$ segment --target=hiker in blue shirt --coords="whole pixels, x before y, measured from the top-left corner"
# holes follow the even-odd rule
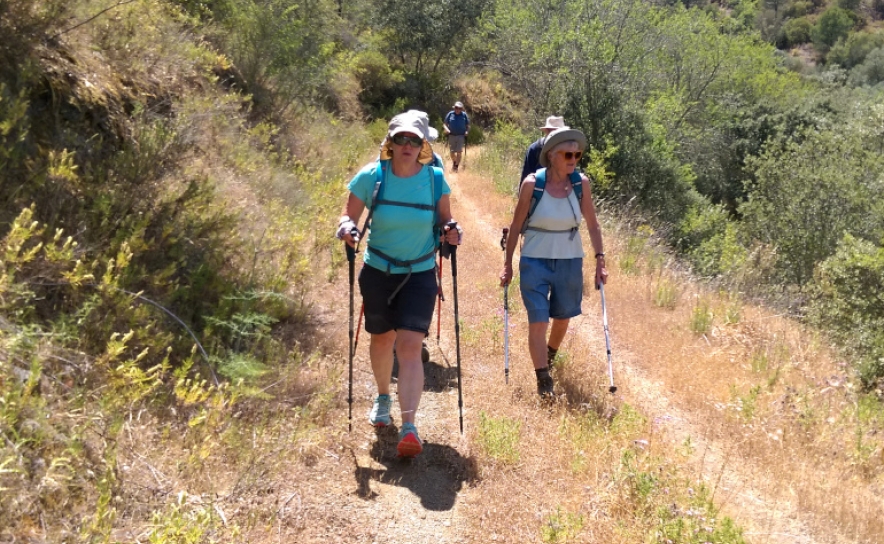
[[[370,360],[378,391],[369,418],[370,423],[379,428],[391,424],[391,380],[394,344],[399,365],[398,392],[401,421],[397,451],[401,457],[414,457],[423,449],[414,423],[424,385],[424,373],[421,358],[422,341],[428,334],[438,291],[435,268],[435,253],[440,237],[450,244],[460,244],[463,229],[447,226],[453,221],[450,206],[450,189],[441,171],[428,165],[432,158],[432,150],[426,139],[426,124],[410,111],[392,118],[379,159],[363,167],[348,184],[349,192],[336,236],[354,248],[358,238],[353,236],[358,221],[368,205],[369,236],[358,281],[364,307],[365,329],[370,335]]]
[[[584,252],[578,229],[582,218],[586,223],[595,256],[594,286],[607,282],[602,235],[592,197],[589,179],[583,174],[574,175],[578,161],[586,147],[586,137],[581,131],[564,128],[551,132],[545,139],[539,158],[542,168],[535,174],[530,174],[523,180],[506,244],[505,265],[500,277],[502,287],[513,279],[512,260],[520,236],[524,236],[519,265],[521,296],[529,318],[528,345],[537,380],[538,394],[542,397],[553,397],[553,380],[549,370],[567,331],[570,319],[582,314]],[[544,190],[536,195],[535,187]]]
[[[540,167],[540,153],[545,139],[552,131],[563,128],[568,128],[564,123],[563,117],[549,116],[546,121],[546,123],[543,127],[539,127],[543,136],[531,144],[526,153],[520,178],[519,177],[520,187],[522,181],[530,174],[535,173]]]
[[[454,109],[447,114],[444,119],[444,131],[447,136],[452,163],[452,171],[456,173],[460,164],[470,126],[469,118],[465,111],[462,102],[458,101],[454,104]]]

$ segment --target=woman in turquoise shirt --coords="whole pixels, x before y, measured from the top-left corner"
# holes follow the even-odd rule
[[[427,165],[432,159],[432,150],[427,140],[426,123],[414,113],[408,112],[395,116],[390,123],[388,133],[381,147],[380,160],[366,165],[348,184],[349,193],[336,235],[354,248],[357,241],[351,234],[364,210],[369,206],[370,231],[359,281],[364,306],[365,328],[370,335],[370,360],[379,392],[368,418],[372,426],[383,427],[391,424],[391,379],[394,344],[399,365],[398,393],[402,424],[397,452],[404,457],[413,457],[422,451],[422,444],[414,423],[424,384],[424,375],[421,354],[422,341],[428,334],[438,291],[435,269],[435,252],[441,231],[448,244],[460,244],[462,229],[447,227],[453,221],[450,206],[450,189],[441,171]]]

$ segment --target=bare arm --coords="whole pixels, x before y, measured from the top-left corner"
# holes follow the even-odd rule
[[[605,266],[604,247],[600,225],[597,217],[590,185],[588,178],[584,176],[583,184],[584,190],[584,194],[581,203],[581,211],[587,226],[591,242],[595,255],[596,268],[595,279],[595,285],[597,286],[601,283],[606,283],[608,274]]]
[[[521,233],[522,227],[527,217],[535,184],[535,179],[534,175],[529,175],[523,182],[520,189],[519,198],[514,211],[513,219],[510,225],[506,244],[504,269],[500,276],[501,280],[501,285],[507,285],[511,280],[513,276],[512,261]]]

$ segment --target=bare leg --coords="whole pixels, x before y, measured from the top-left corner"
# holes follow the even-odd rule
[[[421,359],[421,350],[424,334],[419,332],[404,330],[399,330],[396,334],[396,351],[399,364],[398,385],[398,398],[400,406],[402,423],[414,423],[416,414],[424,386],[424,371]]]
[[[570,319],[552,319],[552,324],[547,345],[556,350],[558,350],[567,332]]]
[[[396,339],[396,331],[391,331],[381,334],[372,334],[370,341],[370,357],[372,369],[378,388],[378,394],[390,395],[390,389],[391,379],[393,364],[393,345]]]
[[[547,348],[546,335],[549,324],[546,322],[538,322],[534,323],[529,323],[529,331],[528,336],[529,346],[529,350],[534,367],[537,370],[542,369],[547,367]]]

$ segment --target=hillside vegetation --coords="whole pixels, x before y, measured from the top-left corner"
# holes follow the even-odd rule
[[[435,126],[456,99],[464,101],[475,125],[469,140],[488,195],[461,194],[486,220],[504,224],[517,183],[518,162],[546,115],[559,114],[586,133],[592,146],[583,166],[592,176],[617,259],[615,275],[629,279],[662,323],[688,312],[689,335],[711,352],[664,377],[672,385],[729,362],[744,370],[709,381],[710,396],[687,396],[679,408],[698,414],[721,403],[707,437],[748,447],[747,464],[783,462],[770,441],[790,452],[780,483],[802,491],[804,506],[843,541],[872,542],[881,529],[873,497],[881,485],[884,379],[884,108],[880,101],[878,6],[845,1],[833,6],[744,2],[699,5],[628,0],[303,0],[0,0],[0,430],[0,542],[255,542],[281,538],[284,505],[269,503],[273,484],[362,447],[343,438],[342,309],[332,293],[341,289],[343,256],[331,233],[350,174],[374,156],[390,115],[414,106],[426,110]],[[600,502],[561,503],[537,521],[515,521],[490,509],[475,524],[519,529],[512,541],[753,542],[721,510],[715,486],[697,488],[689,444],[675,454],[661,444],[635,448],[656,427],[636,397],[618,403],[591,393],[604,376],[576,374],[555,412],[559,427],[520,446],[519,396],[505,412],[491,400],[469,415],[457,480],[477,490],[470,507],[503,495],[521,455],[539,465],[543,443],[567,444],[552,470],[579,487],[609,486]],[[467,348],[484,361],[500,359],[500,317],[479,304],[467,309]],[[826,496],[798,485],[820,463],[830,499],[840,476],[857,499],[825,517]],[[636,303],[622,306],[621,323],[664,345]],[[765,307],[785,323],[763,334],[748,324],[766,321]],[[500,294],[490,275],[477,285],[476,301]],[[656,349],[624,333],[637,358],[651,358]],[[496,268],[500,254],[486,257],[476,248],[476,272]],[[586,505],[606,521],[598,533],[587,533]],[[290,525],[285,534],[296,540],[310,528]],[[776,48],[800,53],[811,64],[792,61]],[[697,281],[696,297],[686,304],[687,280]]]

